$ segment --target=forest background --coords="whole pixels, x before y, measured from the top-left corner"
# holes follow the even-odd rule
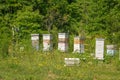
[[[55,48],[56,46],[57,48],[56,40],[57,42],[57,36],[58,32],[64,32],[69,33],[70,42],[70,48],[72,48],[73,42],[73,37],[76,36],[84,36],[88,42],[92,47],[92,45],[94,46],[93,42],[95,38],[103,38],[106,40],[107,44],[115,44],[120,45],[120,40],[119,42],[120,36],[120,1],[118,0],[0,0],[0,44],[0,48],[2,51],[6,51],[13,42],[19,43],[22,46],[24,41],[30,40],[30,34],[36,33],[40,34],[40,39],[42,38],[42,34],[48,33],[53,34],[54,38],[53,43]],[[15,31],[14,35],[13,36],[13,31]]]

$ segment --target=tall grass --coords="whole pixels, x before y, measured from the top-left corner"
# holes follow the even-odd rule
[[[120,63],[118,59],[118,55],[117,53],[114,57],[110,57],[106,56],[104,61],[100,61],[93,59],[95,58],[89,55],[91,54],[87,53],[82,54],[70,53],[63,53],[56,50],[50,52],[46,52],[38,51],[38,52],[31,50],[33,49],[29,49],[25,48],[27,49],[21,52],[19,50],[17,51],[15,56],[10,56],[6,58],[1,58],[0,63],[0,80],[119,80],[120,78],[119,73],[120,75]],[[64,64],[64,58],[67,58],[65,57],[80,58],[80,65],[78,66],[65,67]]]
[[[20,43],[15,45],[15,46],[10,47],[9,54],[9,56],[4,58],[0,57],[0,80],[120,80],[120,75],[119,77],[120,71],[120,62],[118,59],[118,53],[115,53],[117,54],[113,56],[109,56],[105,55],[105,59],[102,61],[101,61],[94,59],[94,56],[91,56],[91,51],[87,53],[81,54],[74,53],[70,52],[66,53],[63,53],[59,51],[55,50],[48,52],[44,52],[40,49],[39,51],[35,51],[32,47],[31,45],[31,41],[22,40],[24,41]],[[67,67],[69,66],[64,66],[64,58],[78,58],[80,59],[80,63],[79,66],[75,66]],[[24,50],[20,50],[21,45],[23,48],[24,46]]]

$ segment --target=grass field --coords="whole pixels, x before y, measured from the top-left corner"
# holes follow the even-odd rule
[[[0,58],[0,80],[120,80],[120,63],[118,59],[118,55],[117,53],[114,57],[110,57],[106,56],[104,61],[100,61],[93,59],[94,58],[87,53],[83,54],[64,53],[61,53],[57,51],[53,51],[55,52],[46,53],[40,52],[23,52],[19,53],[19,52],[13,57],[14,56],[9,56],[5,58]],[[67,58],[65,57],[70,58],[68,57],[76,58],[80,58],[80,65],[78,66],[73,66],[67,67],[69,66],[64,66],[64,58]]]

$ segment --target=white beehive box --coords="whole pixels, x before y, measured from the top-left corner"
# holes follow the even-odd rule
[[[95,57],[96,59],[103,60],[104,58],[104,39],[100,38],[97,38],[96,40],[96,44]]]
[[[52,50],[53,46],[52,41],[52,35],[50,34],[43,34],[43,51],[47,51]]]
[[[74,52],[80,53],[80,38],[78,37],[74,37]]]
[[[83,40],[80,40],[80,39],[79,35],[78,37],[74,37],[74,51],[72,52],[83,53],[84,53],[84,47]]]
[[[107,48],[107,53],[108,55],[112,55],[112,57],[115,53],[116,49],[116,45],[108,45],[106,46]]]
[[[59,50],[63,52],[67,52],[68,50],[68,34],[66,33],[58,33],[58,50]]]
[[[64,61],[65,62],[65,66],[79,66],[80,62],[80,59],[78,58],[65,58]]]
[[[39,34],[31,34],[32,45],[34,49],[35,48],[37,50],[39,50]]]

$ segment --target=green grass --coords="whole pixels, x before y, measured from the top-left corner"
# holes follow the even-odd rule
[[[116,54],[114,57],[105,57],[107,58],[103,61],[94,60],[93,57],[89,56],[89,54],[88,53],[82,54],[65,53],[61,53],[57,51],[52,52],[48,53],[40,52],[31,52],[27,51],[29,52],[24,52],[18,53],[13,57],[14,56],[9,56],[5,58],[0,58],[0,80],[120,80],[120,63]],[[70,58],[68,57],[76,58],[80,58],[80,66],[76,66],[66,67],[64,65],[64,59],[65,57]],[[82,58],[86,58],[87,59],[82,59]]]

